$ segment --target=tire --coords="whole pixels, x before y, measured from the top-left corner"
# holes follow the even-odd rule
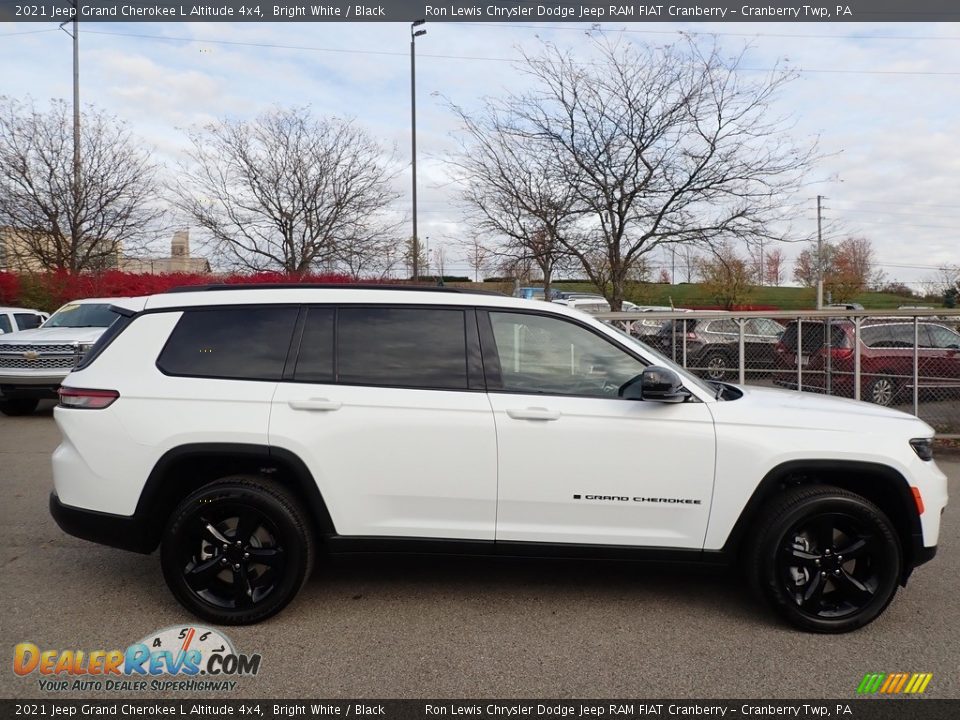
[[[721,352],[715,352],[705,355],[702,365],[704,376],[711,380],[720,381],[727,379],[732,376],[731,363],[727,355]]]
[[[228,625],[253,624],[276,614],[292,600],[309,577],[315,555],[313,534],[306,514],[297,500],[282,487],[256,476],[234,476],[222,479],[198,489],[179,504],[170,517],[162,537],[161,562],[166,583],[177,600],[194,615],[217,624]]]
[[[789,490],[765,507],[759,519],[758,530],[746,556],[751,586],[786,620],[799,629],[821,633],[844,633],[863,627],[878,617],[893,599],[901,576],[903,557],[900,541],[893,525],[884,513],[866,498],[837,487],[822,485],[806,485]]]
[[[893,378],[889,376],[878,376],[868,382],[864,395],[864,399],[875,404],[886,406],[891,406],[898,395],[900,390],[899,383]]]
[[[0,400],[0,413],[9,416],[24,416],[32,414],[36,409],[40,400],[28,398],[17,398],[13,399]]]

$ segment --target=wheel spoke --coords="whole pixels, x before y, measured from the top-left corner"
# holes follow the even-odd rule
[[[859,604],[863,604],[873,597],[874,591],[872,590],[845,570],[841,569],[840,575],[835,578],[839,586],[843,591],[845,595]]]
[[[283,561],[284,552],[282,548],[250,548],[248,551],[251,563],[260,563],[268,566],[272,568],[276,566]]]
[[[241,608],[246,608],[252,606],[253,602],[253,590],[250,583],[246,565],[241,563],[238,568],[233,568],[233,594],[236,607]]]
[[[807,566],[814,565],[816,560],[820,558],[820,554],[807,551],[791,546],[788,549],[788,553],[792,560],[803,566]]]
[[[219,532],[214,525],[202,516],[199,521],[206,537],[205,539],[214,543],[225,544],[229,542],[226,537]]]
[[[195,590],[201,590],[209,588],[211,581],[217,576],[222,566],[220,557],[216,556],[203,562],[199,563],[183,575],[188,585]]]
[[[250,539],[259,528],[261,523],[257,514],[248,510],[243,510],[238,516],[238,520],[234,534],[234,539],[245,543],[249,543]]]
[[[869,549],[872,543],[869,538],[860,537],[844,548],[837,548],[837,554],[842,556],[844,560],[848,559],[854,559],[864,554],[865,551]]]
[[[829,518],[819,518],[816,522],[813,529],[814,536],[817,547],[821,554],[826,550],[832,547],[834,539],[834,524]]]
[[[800,603],[803,608],[809,611],[818,612],[820,603],[826,584],[825,580],[820,573],[814,573],[811,580],[808,584],[805,589]]]

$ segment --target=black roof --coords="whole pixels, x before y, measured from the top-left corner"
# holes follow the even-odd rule
[[[504,295],[495,291],[437,286],[415,285],[397,285],[366,283],[237,283],[227,284],[212,284],[174,287],[164,292],[172,293],[241,290],[270,289],[353,289],[395,291],[435,292],[442,293],[496,295]]]

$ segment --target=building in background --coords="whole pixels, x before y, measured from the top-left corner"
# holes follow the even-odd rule
[[[0,271],[25,272],[44,272],[49,269],[37,255],[46,255],[49,262],[54,256],[55,243],[52,236],[48,233],[15,228],[7,226],[0,226]],[[96,241],[101,247],[95,250],[97,269],[117,269],[121,262],[121,244],[104,239]]]
[[[203,274],[211,272],[210,262],[205,258],[199,257],[191,257],[190,250],[189,230],[175,231],[171,244],[171,257],[151,258],[142,258],[124,257],[121,262],[120,269],[126,272],[156,274],[181,273]]]

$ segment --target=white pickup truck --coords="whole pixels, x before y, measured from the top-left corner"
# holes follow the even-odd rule
[[[38,328],[0,336],[0,413],[11,416],[26,415],[33,412],[41,399],[56,399],[59,386],[63,380],[80,362],[86,353],[118,316],[109,307],[120,298],[79,300],[64,305]]]

